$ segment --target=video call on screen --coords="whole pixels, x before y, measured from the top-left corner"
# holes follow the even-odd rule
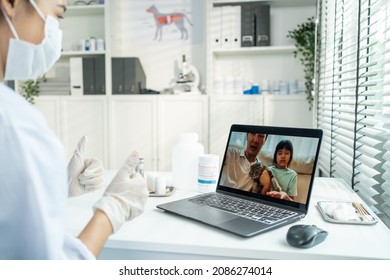
[[[296,184],[297,194],[293,200],[300,203],[306,203],[307,195],[313,171],[316,154],[318,146],[318,139],[314,138],[298,136],[280,135],[268,134],[263,145],[257,155],[258,161],[267,166],[275,166],[274,157],[276,148],[279,142],[287,140],[291,143],[293,150],[292,160],[287,167],[296,172],[297,176]],[[227,156],[229,149],[235,149],[238,153],[241,151],[246,149],[248,141],[248,132],[232,132],[228,144],[226,156]],[[223,170],[222,169],[220,185],[229,187],[240,188],[236,183],[226,181],[226,177],[234,174],[227,174],[231,172],[231,168],[226,168],[225,165],[227,159],[225,156],[225,161],[222,166]],[[251,181],[248,177],[246,180],[241,180],[244,182]],[[247,188],[242,188],[246,191],[252,191]],[[274,177],[279,181],[276,174]]]

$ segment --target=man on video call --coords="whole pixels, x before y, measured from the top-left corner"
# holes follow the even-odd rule
[[[251,133],[247,133],[247,144],[245,148],[241,149],[234,147],[229,147],[226,155],[220,184],[224,186],[231,187],[250,192],[256,192],[257,188],[257,183],[249,176],[250,166],[253,164],[260,161],[257,156],[264,144],[266,139],[267,134]],[[260,183],[263,185],[262,194],[264,194],[271,188],[271,180],[267,171],[263,171],[260,177]]]

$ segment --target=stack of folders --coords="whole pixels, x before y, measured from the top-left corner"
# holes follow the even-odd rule
[[[74,57],[70,58],[70,73],[71,95],[79,96],[84,95],[104,95],[106,90],[105,81],[105,56],[98,56],[92,57]]]
[[[241,47],[264,46],[270,46],[270,6],[257,2],[249,2],[247,3],[241,3],[236,5],[216,6],[212,8],[210,22],[211,44],[212,48],[234,48]]]
[[[114,57],[111,59],[112,63],[112,94],[141,94],[146,87],[146,76],[141,63],[140,59],[137,57]]]

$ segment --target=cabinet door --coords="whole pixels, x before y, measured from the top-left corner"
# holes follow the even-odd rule
[[[224,153],[230,128],[232,124],[263,124],[262,109],[263,109],[262,96],[243,96],[242,95],[235,97],[210,97],[210,153],[219,155],[221,162]]]
[[[179,140],[180,135],[184,133],[194,132],[199,135],[199,141],[205,148],[205,152],[207,152],[208,142],[208,97],[203,95],[204,96],[160,96],[159,98],[158,129],[158,153],[159,157],[158,166],[158,171],[171,171],[172,165],[172,148]]]
[[[305,95],[281,95],[279,96],[276,95],[272,96],[264,96],[264,124],[267,125],[283,126],[298,127],[304,127],[311,128],[313,125],[313,110],[309,110],[309,104],[307,100]]]
[[[92,97],[88,98],[84,98],[66,98],[62,99],[63,107],[63,114],[61,114],[62,139],[65,146],[68,157],[70,158],[80,138],[85,135],[88,139],[86,151],[86,156],[93,157],[97,157],[102,160],[105,167],[108,167],[107,130],[107,106],[105,98]]]
[[[120,168],[128,156],[134,149],[138,150],[145,161],[144,171],[156,170],[157,166],[157,157],[156,115],[157,113],[155,96],[116,96],[111,98],[110,107],[111,116],[110,121],[110,163],[110,168],[115,169]]]
[[[56,135],[60,138],[60,130],[61,132],[60,125],[60,99],[57,97],[39,97],[35,99],[35,106],[44,116],[46,120],[49,127],[54,131]]]

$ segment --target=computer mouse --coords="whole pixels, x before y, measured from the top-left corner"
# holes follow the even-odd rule
[[[286,239],[288,243],[292,246],[300,248],[309,248],[314,246],[322,242],[327,238],[328,232],[313,225],[306,225],[300,224],[302,225],[295,225],[290,227],[286,235]]]

